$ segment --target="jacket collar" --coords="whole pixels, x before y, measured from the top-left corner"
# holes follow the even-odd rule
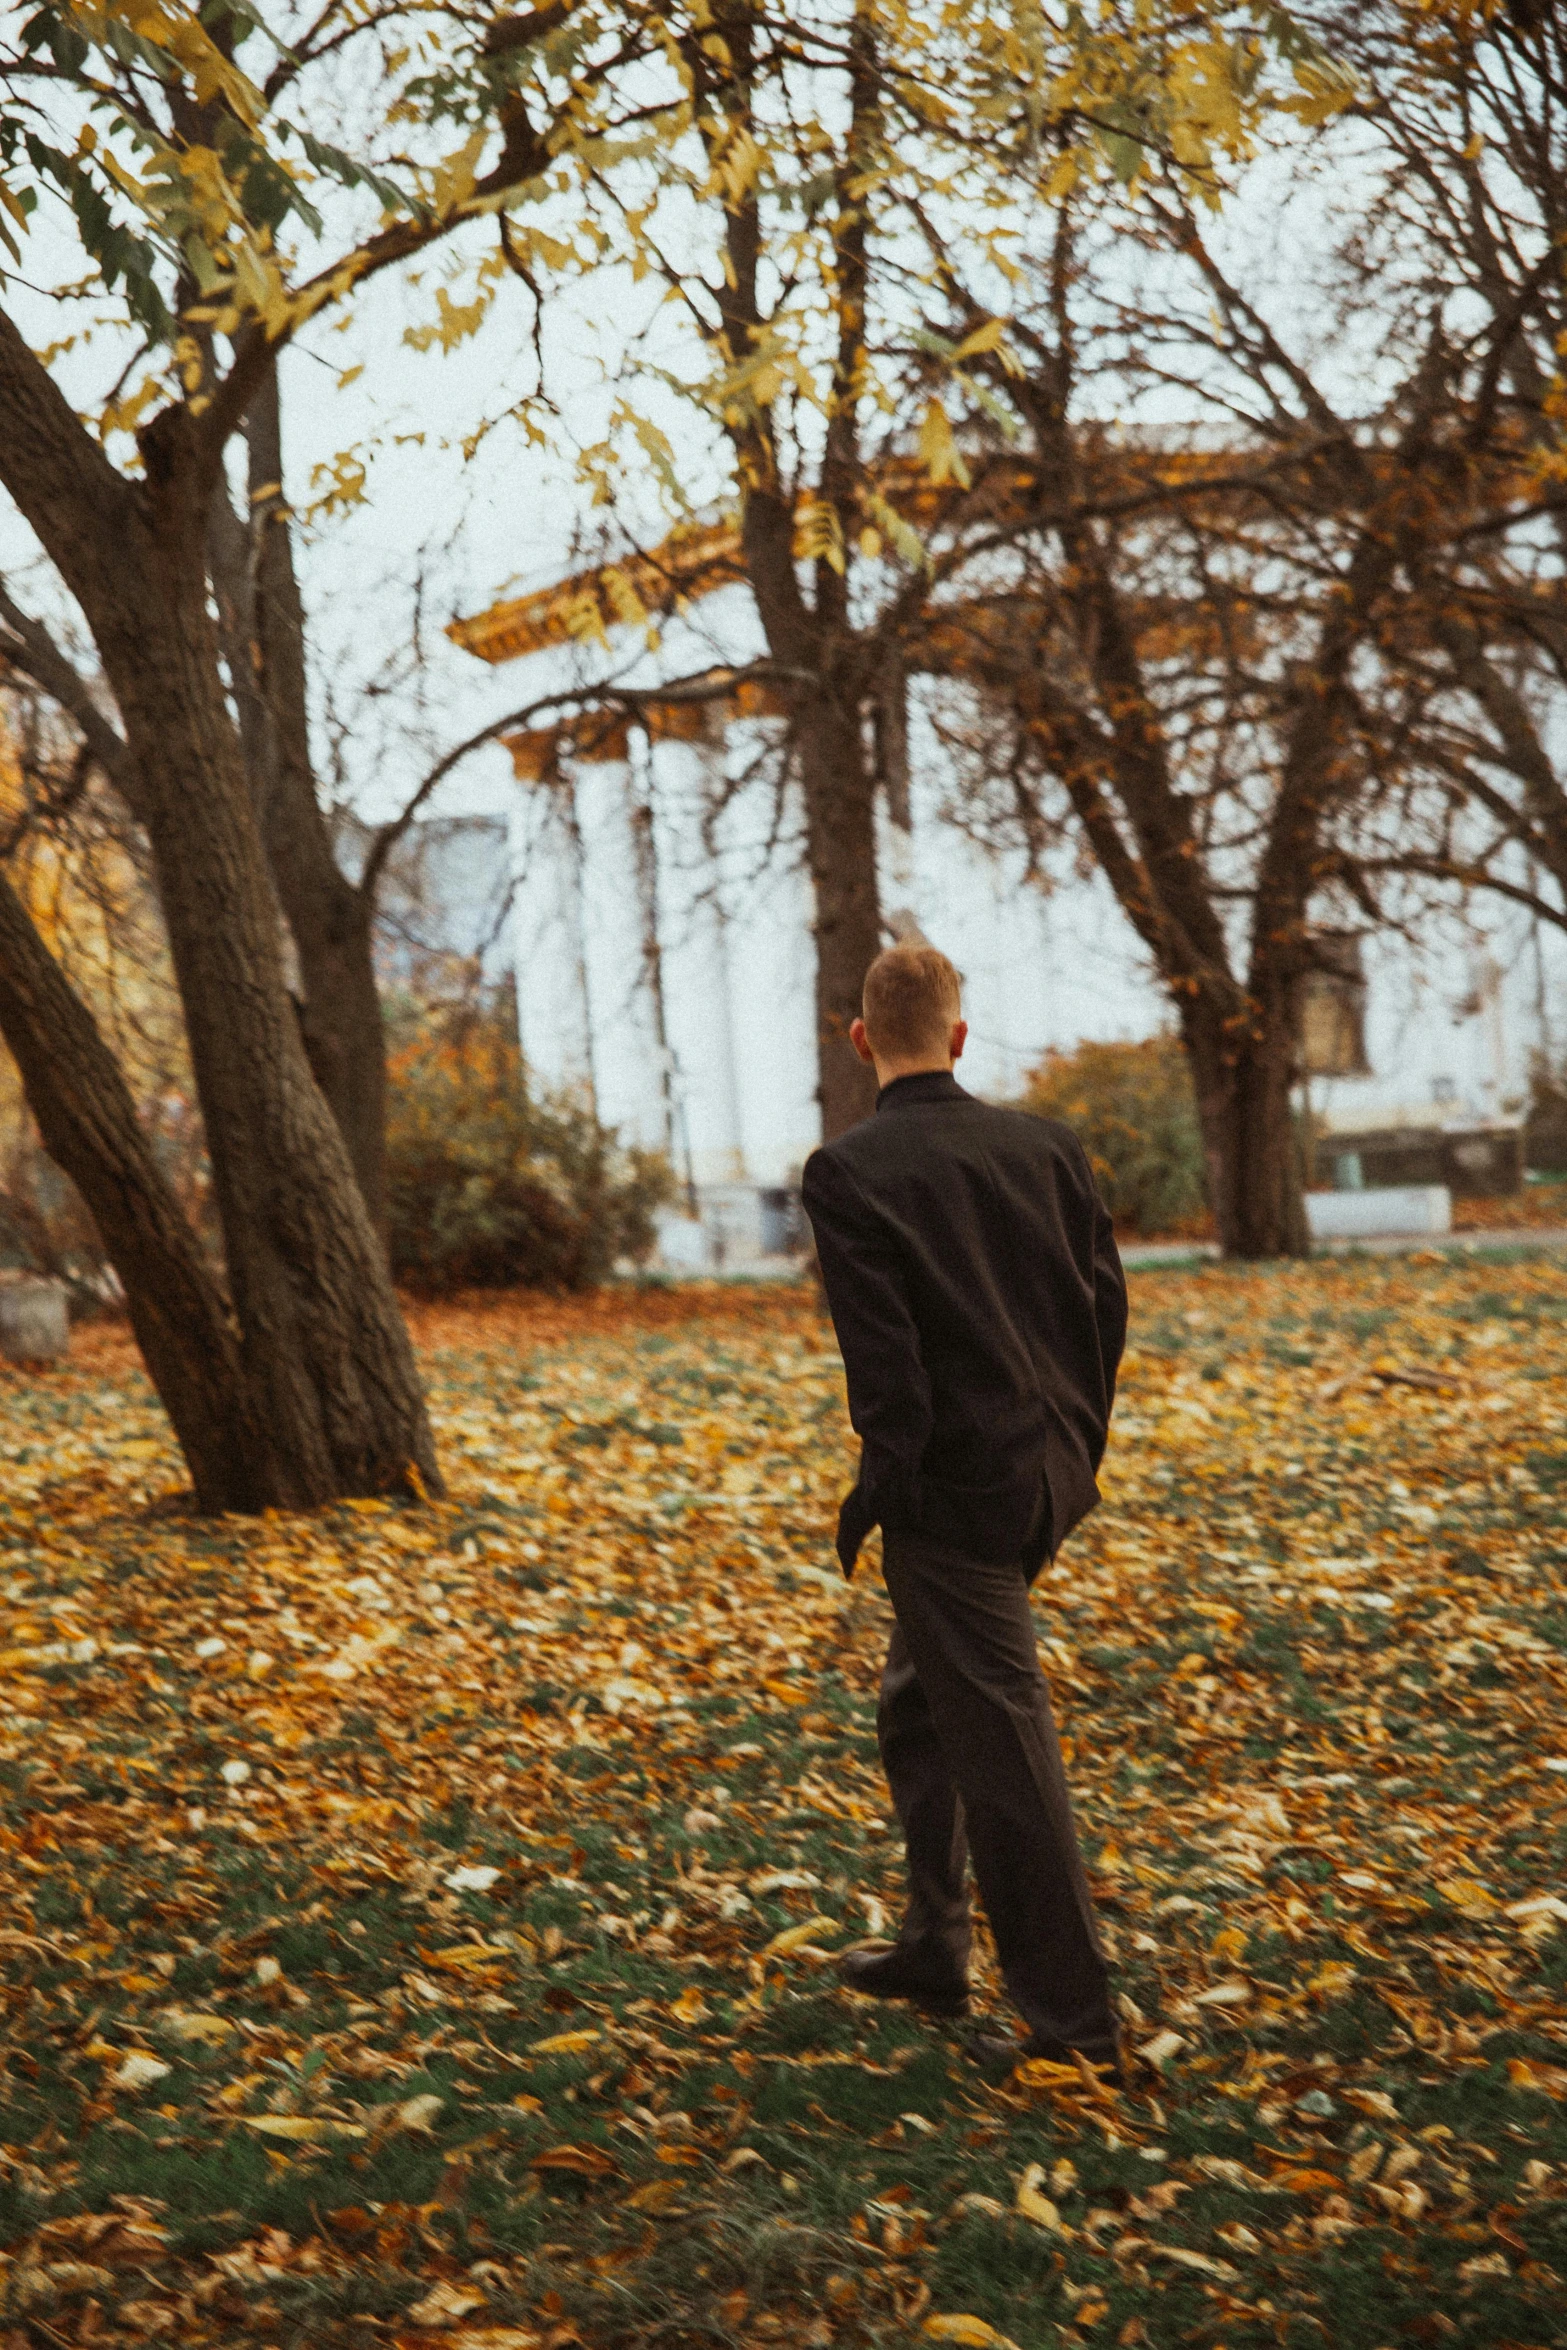
[[[935,1102],[972,1099],[959,1084],[950,1070],[930,1070],[911,1073],[894,1079],[881,1089],[877,1098],[877,1112]]]

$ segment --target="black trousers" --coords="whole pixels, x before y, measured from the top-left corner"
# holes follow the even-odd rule
[[[881,1682],[878,1716],[879,1749],[906,1843],[910,1899],[899,1941],[943,1949],[962,1973],[971,1944],[967,1861],[971,1860],[1009,1992],[1031,2034],[1089,2049],[1113,2037],[1107,1967],[1073,1819],[1048,1691],[1040,1665],[1023,1568],[982,1563],[952,1549],[910,1536],[884,1535],[884,1579],[897,1618]]]

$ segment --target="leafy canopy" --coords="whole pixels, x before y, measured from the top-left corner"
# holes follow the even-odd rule
[[[133,429],[159,401],[183,402],[219,439],[237,420],[272,352],[310,318],[343,300],[372,274],[427,247],[462,223],[543,199],[569,183],[571,153],[609,128],[615,73],[643,41],[635,13],[593,4],[510,17],[460,3],[450,8],[329,0],[318,10],[237,0],[110,0],[102,6],[43,0],[0,47],[0,234],[14,263],[49,270],[67,228],[69,267],[89,274],[24,284],[62,303],[115,296],[112,323],[135,331],[140,348],[102,408],[101,429]]]

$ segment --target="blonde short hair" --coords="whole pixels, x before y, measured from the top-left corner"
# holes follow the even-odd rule
[[[898,944],[882,952],[869,967],[863,986],[863,1018],[871,1048],[884,1060],[908,1059],[926,1053],[946,1055],[952,1026],[961,1016],[961,980],[956,968],[944,954],[929,944]]]

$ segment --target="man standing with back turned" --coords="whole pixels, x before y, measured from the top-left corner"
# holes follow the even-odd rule
[[[907,1848],[909,1902],[896,1942],[849,1953],[841,1969],[852,1988],[955,2016],[967,2005],[969,1855],[1026,2039],[977,2038],[974,2051],[991,2062],[1030,2056],[1120,2064],[1106,1971],[1028,1602],[1028,1584],[1094,1503],[1126,1324],[1126,1288],[1110,1226],[1081,1145],[1064,1125],[980,1103],[952,1075],[966,1038],[956,969],[931,946],[898,945],[872,963],[850,1040],[880,1081],[876,1114],[811,1155],[802,1182],[862,1447],[860,1479],[841,1507],[836,1548],[847,1577],[870,1528],[882,1525],[885,1582],[897,1618],[880,1687],[877,1739]]]

